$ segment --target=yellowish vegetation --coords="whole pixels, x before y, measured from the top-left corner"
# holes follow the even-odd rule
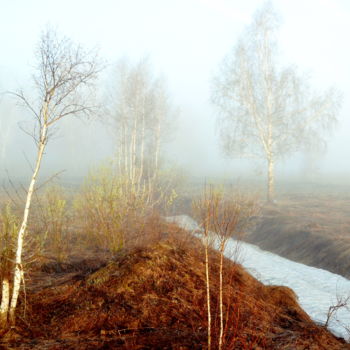
[[[16,236],[18,229],[18,219],[11,208],[9,203],[2,208],[1,213],[1,218],[0,245],[1,243],[0,250],[1,274],[2,278],[9,278],[9,275],[13,266],[12,262],[14,258],[14,245]]]

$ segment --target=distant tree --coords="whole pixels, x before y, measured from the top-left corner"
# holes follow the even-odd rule
[[[176,111],[172,108],[166,88],[164,80],[160,78],[154,78],[148,60],[143,59],[137,64],[133,65],[125,61],[121,61],[117,68],[116,92],[113,96],[112,106],[110,114],[117,141],[117,148],[116,159],[119,172],[126,178],[131,188],[135,191],[144,191],[146,187],[150,194],[154,191],[150,188],[155,184],[160,169],[161,147],[172,127]]]
[[[299,75],[295,67],[281,67],[278,63],[278,54],[276,36],[278,25],[278,19],[269,2],[257,12],[252,23],[246,30],[235,46],[233,51],[225,58],[213,83],[213,89],[212,100],[219,110],[218,122],[223,149],[226,154],[230,156],[252,157],[266,160],[268,181],[267,192],[268,201],[274,201],[274,169],[276,160],[300,149],[312,145],[322,146],[325,142],[324,135],[334,125],[340,105],[340,98],[335,90],[330,89],[321,93],[315,93],[310,89],[307,77]]]
[[[12,293],[11,300],[2,300],[1,319],[6,323],[15,324],[15,313],[21,282],[23,278],[22,255],[23,245],[26,232],[32,197],[34,192],[37,178],[46,146],[50,137],[55,130],[55,125],[62,119],[69,116],[89,115],[95,108],[92,102],[90,91],[98,75],[99,67],[95,53],[84,51],[82,47],[76,45],[66,38],[59,38],[54,30],[48,29],[42,34],[36,55],[37,59],[36,75],[34,79],[37,95],[35,102],[31,102],[22,91],[13,94],[22,102],[34,118],[34,129],[27,132],[34,138],[37,149],[37,157],[28,189],[23,218],[18,232],[14,268]]]

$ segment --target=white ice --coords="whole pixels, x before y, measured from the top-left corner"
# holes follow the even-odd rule
[[[286,259],[275,254],[262,250],[258,247],[248,243],[236,241],[232,239],[228,242],[225,254],[228,258],[234,258],[240,263],[257,279],[267,285],[279,285],[286,286],[294,290],[302,307],[310,316],[314,321],[320,324],[324,324],[326,320],[329,307],[336,304],[339,297],[347,297],[350,293],[350,281],[341,276],[322,269],[312,267]],[[348,340],[349,334],[346,329],[350,324],[350,311],[343,307],[337,313],[330,323],[329,328],[333,333]],[[180,226],[192,232],[199,229],[198,225],[191,217],[184,215],[167,217],[168,221],[176,222]],[[234,256],[237,246],[239,243],[239,256]]]

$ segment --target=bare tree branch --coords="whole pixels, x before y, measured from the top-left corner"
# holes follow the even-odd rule
[[[96,60],[96,56],[84,51],[79,45],[75,45],[67,38],[60,39],[53,30],[48,29],[42,34],[37,53],[37,74],[33,77],[38,93],[38,104],[31,104],[22,91],[11,93],[21,101],[34,117],[34,130],[31,135],[36,142],[37,150],[37,157],[32,176],[28,189],[22,223],[18,232],[17,240],[16,255],[14,263],[13,283],[11,300],[2,300],[1,315],[2,320],[8,320],[12,327],[15,322],[15,312],[20,288],[23,281],[22,253],[32,197],[36,190],[35,187],[42,160],[47,143],[54,131],[53,125],[64,117],[93,113],[95,108],[91,103],[87,92],[93,85],[97,78],[100,68]]]

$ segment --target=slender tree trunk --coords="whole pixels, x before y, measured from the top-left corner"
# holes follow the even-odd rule
[[[205,246],[205,257],[206,277],[206,282],[207,302],[207,309],[208,325],[207,329],[208,337],[208,350],[212,349],[211,348],[211,316],[210,295],[210,283],[209,262],[209,256],[208,252],[209,240],[208,232],[207,234]]]
[[[143,176],[144,166],[144,153],[145,135],[145,114],[144,107],[143,105],[142,117],[141,136],[140,155],[140,166],[138,180],[138,189],[140,190],[141,181]]]
[[[137,162],[137,156],[136,158],[137,150],[137,134],[138,124],[137,115],[135,118],[133,134],[132,139],[132,151],[131,155],[132,159],[132,171],[131,175],[132,181],[132,187],[134,190],[134,186],[136,182],[136,178]]]
[[[267,198],[268,202],[273,202],[274,200],[274,161],[273,157],[269,157],[268,160],[268,179],[267,194]]]
[[[273,142],[274,138],[273,129],[274,125],[273,116],[273,82],[272,80],[274,75],[273,74],[271,62],[271,48],[269,44],[270,31],[265,27],[263,31],[263,44],[262,48],[263,70],[265,85],[265,104],[267,108],[266,115],[268,125],[267,146],[266,146],[268,158],[268,189],[267,198],[269,203],[272,203],[274,200],[274,163]]]
[[[159,164],[158,166],[159,161],[160,143],[161,136],[160,138],[161,132],[161,123],[160,118],[159,116],[156,132],[156,140],[155,153],[154,158],[155,156],[154,165],[154,172],[155,176],[158,172],[158,170]]]
[[[135,133],[131,132],[130,142],[129,149],[129,173],[130,171],[129,178],[130,182],[132,185],[133,175],[133,146],[134,134]]]
[[[124,153],[123,148],[123,140],[122,135],[118,140],[118,145],[116,150],[117,164],[117,170],[120,171],[122,170],[123,162],[123,157]]]
[[[11,300],[9,313],[9,317],[10,325],[13,326],[15,325],[15,312],[17,304],[21,282],[23,274],[22,261],[22,254],[24,237],[27,227],[29,213],[30,207],[38,172],[40,168],[41,162],[46,144],[47,132],[47,126],[45,123],[42,128],[40,138],[40,142],[38,146],[38,153],[35,167],[30,184],[28,189],[26,203],[23,216],[23,220],[20,229],[18,233],[16,254],[15,261],[15,265],[13,283],[13,287]]]
[[[10,284],[9,279],[6,275],[3,279],[2,284],[2,295],[0,309],[0,329],[4,328],[7,326],[8,316],[10,301]]]
[[[124,175],[127,176],[128,176],[129,172],[128,167],[128,149],[127,134],[127,130],[124,122],[123,127],[123,147],[124,165]]]
[[[219,344],[219,350],[223,349],[222,348],[223,336],[223,259],[224,249],[224,245],[222,242],[220,249],[220,258],[219,277],[219,304],[220,310],[219,308],[220,316],[220,325]]]

